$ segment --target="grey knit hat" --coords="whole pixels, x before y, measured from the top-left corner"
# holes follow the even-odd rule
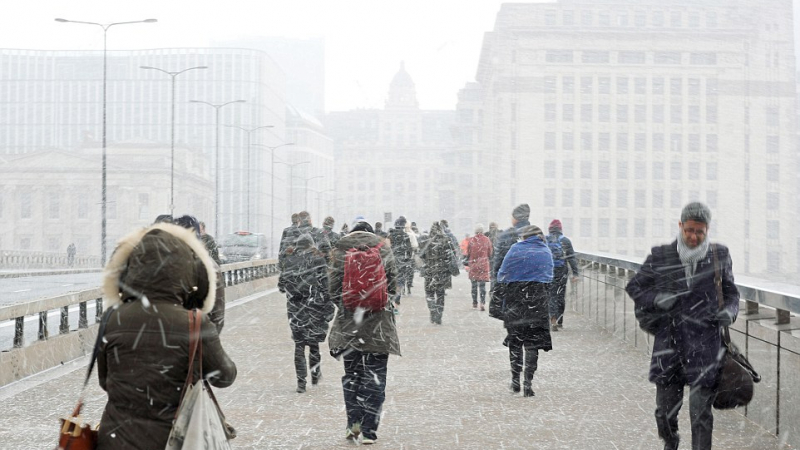
[[[698,222],[709,224],[711,220],[711,213],[709,208],[705,204],[698,202],[693,202],[688,204],[683,208],[680,219],[682,223],[692,220]]]
[[[528,204],[521,204],[516,207],[512,212],[512,217],[518,220],[528,220],[530,215],[530,208]]]

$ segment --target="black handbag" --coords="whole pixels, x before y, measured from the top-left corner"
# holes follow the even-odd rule
[[[754,394],[754,383],[761,382],[761,377],[754,369],[747,359],[731,341],[728,326],[721,329],[722,342],[725,352],[720,367],[720,371],[716,389],[716,397],[713,405],[714,409],[731,409],[749,404]],[[714,261],[715,283],[720,311],[724,308],[722,282],[716,250],[716,246],[712,246],[712,256]]]
[[[504,301],[503,286],[499,283],[495,282],[490,292],[489,310],[488,311],[490,317],[500,320],[504,320]]]

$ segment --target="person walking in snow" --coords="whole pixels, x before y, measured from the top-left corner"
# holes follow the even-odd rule
[[[439,222],[434,222],[431,227],[429,236],[421,248],[420,255],[424,265],[425,289],[426,300],[430,313],[430,323],[441,325],[445,301],[445,290],[452,288],[452,277],[454,273],[454,266],[457,271],[457,256],[451,240],[445,233]]]
[[[490,239],[484,235],[484,228],[482,224],[477,224],[475,228],[475,235],[469,239],[467,244],[466,259],[469,270],[468,275],[472,285],[472,305],[473,309],[477,309],[480,294],[480,311],[485,311],[486,295],[486,282],[490,281],[490,263],[493,250]]]

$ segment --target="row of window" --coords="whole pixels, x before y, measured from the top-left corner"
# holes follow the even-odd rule
[[[684,96],[684,87],[689,96],[700,96],[705,79],[705,93],[708,97],[717,95],[719,88],[718,78],[705,78],[661,77],[657,76],[649,77],[636,77],[618,76],[613,78],[606,76],[583,76],[579,77],[571,76],[545,76],[543,82],[543,93],[555,94],[558,90],[558,84],[560,80],[561,92],[566,95],[574,95],[577,87],[581,94],[592,94],[596,91],[599,95],[607,95],[612,94],[612,87],[614,87],[613,93],[617,95],[627,95],[631,93],[638,95],[657,95]]]
[[[684,144],[689,152],[695,153],[702,151],[702,136],[698,134],[688,134],[672,133],[668,135],[664,133],[618,133],[614,134],[605,132],[598,133],[588,132],[581,132],[579,135],[581,151],[591,152],[595,148],[602,152],[610,151],[612,147],[612,136],[616,137],[614,144],[617,152],[627,152],[631,146],[630,138],[633,137],[633,149],[637,152],[643,152],[649,149],[655,152],[664,152],[669,145],[670,151],[679,153],[684,151]],[[576,147],[576,133],[570,132],[561,132],[561,149],[565,151],[574,151]],[[767,135],[765,139],[765,153],[770,154],[777,154],[780,150],[780,135]],[[544,132],[544,150],[558,150],[558,145],[556,132]],[[705,134],[705,152],[714,153],[718,151],[718,134]],[[745,152],[749,152],[750,143],[749,134],[744,141]],[[513,148],[515,135],[511,134]]]
[[[571,50],[547,50],[545,54],[545,62],[556,64],[571,64],[577,61],[586,64],[609,64],[613,63],[639,65],[648,64],[648,56],[653,56],[649,64],[662,65],[680,65],[685,61],[682,52],[660,52],[626,51],[613,52],[607,51],[580,51],[580,58],[576,58],[577,51]],[[693,52],[688,54],[687,62],[692,65],[717,65],[717,54],[712,52]]]
[[[560,207],[571,208],[577,206],[584,208],[609,208],[613,207],[625,209],[630,208],[628,190],[622,189],[615,191],[616,202],[612,205],[612,191],[608,189],[579,189],[565,188],[561,189],[560,202],[558,200],[556,188],[545,188],[543,192],[543,206],[548,207],[556,207],[560,203]],[[670,190],[669,208],[681,208],[686,204],[685,191],[681,189]],[[651,195],[651,201],[649,207],[653,209],[662,209],[667,207],[665,199],[666,191],[652,190]],[[633,207],[639,209],[647,208],[647,189],[635,189],[633,193]],[[777,211],[780,206],[780,194],[776,192],[767,192],[765,196],[767,211]],[[708,190],[706,194],[705,201],[711,209],[716,208],[718,196],[716,190]],[[688,191],[689,200],[699,200],[699,191]],[[575,194],[579,194],[579,203],[575,203]]]
[[[632,168],[627,160],[616,161],[616,171],[614,179],[628,180],[630,169],[634,169],[634,177],[638,180],[664,180],[666,163],[659,161],[652,162],[650,176],[647,176],[646,163],[642,161],[635,161]],[[611,180],[611,161],[598,161],[596,165],[597,169],[596,178],[600,180]],[[686,176],[687,180],[701,180],[701,162],[692,161],[687,164],[688,170]],[[593,179],[595,174],[593,170],[595,165],[593,161],[580,161],[580,179]],[[674,161],[670,163],[670,179],[678,181],[684,178],[682,162]],[[718,173],[718,164],[714,162],[705,162],[706,174],[705,179],[709,181],[717,181]],[[573,161],[562,161],[562,179],[575,179],[575,174]],[[548,160],[543,165],[545,179],[556,179],[556,161]],[[768,175],[778,176],[779,170],[778,165],[768,165]],[[778,181],[777,179],[767,178],[771,180]]]
[[[716,11],[707,11],[703,14],[699,11],[692,11],[685,13],[681,11],[668,11],[658,10],[650,12],[642,11],[624,11],[612,12],[605,10],[598,11],[588,10],[575,11],[571,10],[545,10],[544,25],[549,26],[575,26],[579,16],[581,27],[588,27],[598,26],[605,27],[627,27],[632,26],[638,28],[652,27],[659,28],[667,27],[676,28],[682,28],[686,26],[690,28],[718,28],[718,16]]]
[[[690,124],[699,124],[703,122],[707,124],[716,124],[718,120],[718,110],[716,105],[707,105],[705,109],[705,120],[701,120],[701,110],[699,105],[689,105],[685,108],[681,105],[669,105],[669,123],[676,124],[682,124],[686,122]],[[667,106],[659,104],[650,105],[651,116],[650,114],[651,123],[665,123]],[[612,109],[610,104],[598,104],[596,109],[597,113],[596,120],[601,123],[607,123],[612,122]],[[595,104],[581,104],[580,109],[580,123],[592,123],[595,119]],[[616,105],[615,123],[629,123],[631,119],[630,113],[630,104]],[[565,122],[576,122],[576,107],[572,104],[566,103],[561,105],[561,119]],[[633,123],[647,123],[647,105],[633,105]],[[544,122],[557,122],[557,105],[550,103],[544,105]],[[776,123],[769,122],[770,126],[777,126],[779,119],[777,108],[768,108],[767,119]],[[687,112],[685,117],[683,111]]]

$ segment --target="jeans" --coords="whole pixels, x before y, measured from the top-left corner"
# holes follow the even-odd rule
[[[549,315],[551,319],[556,318],[559,325],[563,324],[563,317],[565,309],[565,299],[568,277],[568,271],[566,266],[554,267],[553,280],[549,285]]]
[[[657,406],[655,414],[659,437],[665,442],[664,450],[677,450],[679,441],[678,428],[678,414],[681,408],[684,394],[684,383],[664,385],[657,383],[656,402]],[[710,450],[712,445],[713,417],[712,407],[716,394],[713,388],[696,386],[690,388],[690,419],[692,435],[692,450]]]
[[[481,281],[471,280],[472,287],[471,289],[473,304],[475,307],[478,303],[478,292],[480,289],[480,302],[482,305],[485,304],[486,294],[486,281]]]
[[[385,390],[387,375],[388,354],[364,353],[353,350],[349,350],[342,355],[344,364],[345,374],[342,378],[342,384],[347,416],[347,428],[351,427],[356,423],[361,423],[361,431],[364,437],[375,439],[385,398]]]
[[[318,343],[295,343],[294,361],[298,386],[305,386],[306,382],[307,370],[305,354],[305,347],[309,346],[309,364],[311,368],[311,372],[315,376],[319,375],[321,358]]]
[[[511,365],[512,385],[518,388],[520,376],[523,370],[523,358],[524,360],[524,386],[530,389],[534,374],[538,367],[538,349],[534,348],[533,344],[524,344],[521,340],[511,337],[508,338],[509,357]],[[523,355],[523,348],[524,350],[524,358]]]
[[[435,291],[426,289],[426,299],[428,307],[430,311],[430,317],[431,323],[441,324],[444,307],[445,297],[445,290],[441,289]]]

